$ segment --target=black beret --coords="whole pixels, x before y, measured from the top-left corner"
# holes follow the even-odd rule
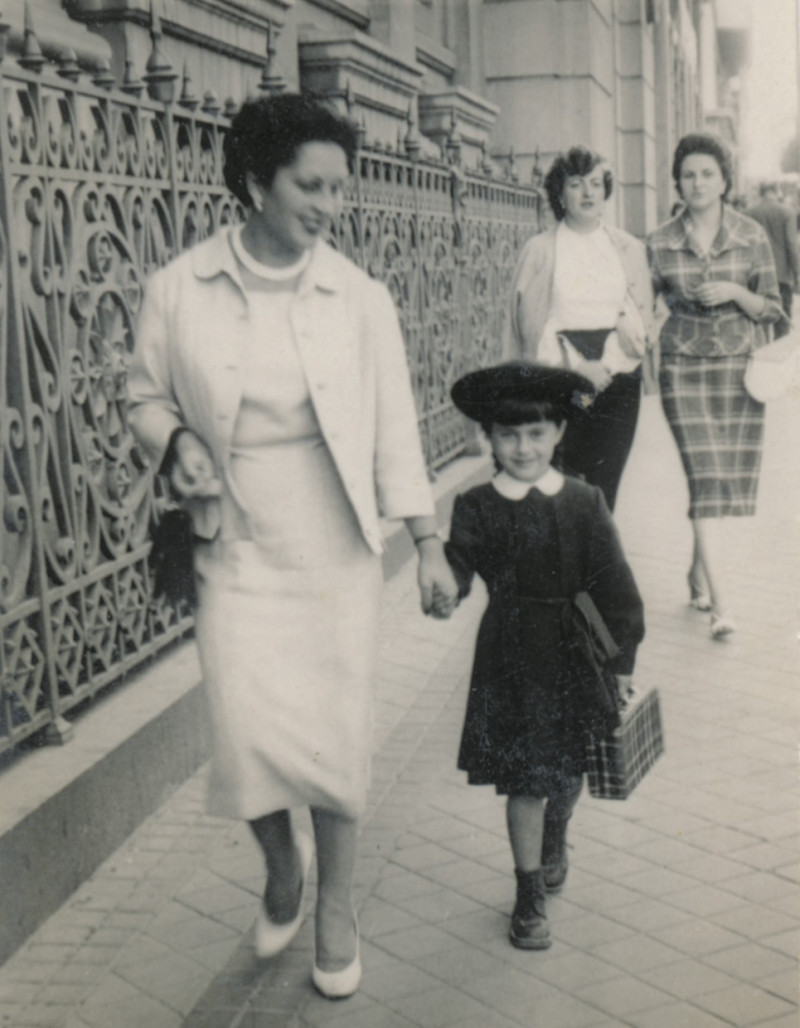
[[[495,420],[493,415],[506,403],[549,402],[554,404],[567,416],[587,407],[595,391],[593,384],[585,377],[568,369],[543,365],[521,360],[517,360],[471,372],[457,380],[451,391],[451,397],[457,408],[469,418],[484,424]]]

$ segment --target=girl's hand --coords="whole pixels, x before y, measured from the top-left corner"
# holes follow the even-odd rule
[[[623,707],[627,706],[631,701],[635,695],[635,689],[632,676],[628,675],[616,674],[616,680],[620,702]]]
[[[458,598],[454,598],[441,592],[439,588],[435,585],[433,596],[433,604],[431,614],[438,619],[446,619],[450,617],[458,604]]]
[[[175,442],[175,458],[170,474],[170,482],[173,489],[180,498],[187,499],[213,497],[220,496],[222,487],[220,481],[216,476],[212,457],[208,448],[191,430],[181,431]]]
[[[703,306],[712,307],[717,306],[730,302],[734,302],[738,304],[742,297],[743,288],[740,284],[729,281],[702,282],[695,291],[694,296]]]
[[[611,383],[613,376],[611,372],[598,360],[582,360],[575,366],[574,370],[591,381],[598,393],[604,391]]]
[[[418,543],[419,558],[418,577],[422,610],[427,615],[442,619],[449,617],[458,602],[458,585],[444,553],[444,548],[440,539],[430,538]]]

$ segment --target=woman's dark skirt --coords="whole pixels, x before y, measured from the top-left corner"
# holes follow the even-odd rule
[[[752,399],[744,388],[744,373],[748,359],[747,355],[712,358],[664,355],[661,362],[660,381],[662,405],[671,430],[676,441],[688,481],[690,496],[689,517],[693,519],[728,516],[747,516],[755,514],[764,425],[764,405]]]
[[[600,488],[609,507],[613,512],[622,475],[632,447],[641,403],[641,375],[638,369],[634,372],[616,374],[607,388],[595,397],[591,406],[571,417],[555,461],[561,470]],[[598,360],[602,357],[604,342],[611,329],[601,329],[588,331],[575,331],[569,330],[562,332],[586,360]]]

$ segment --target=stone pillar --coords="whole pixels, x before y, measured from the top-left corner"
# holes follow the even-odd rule
[[[637,0],[614,0],[614,48],[616,116],[617,130],[615,158],[619,196],[617,208],[618,222],[634,235],[643,236],[656,224],[656,161],[654,71],[654,27],[642,20],[642,8]]]
[[[493,137],[493,152],[504,153],[514,146],[521,181],[529,180],[537,148],[541,149],[542,166],[546,169],[556,152],[580,142],[613,156],[615,132],[612,0],[496,0],[484,5],[483,45],[487,98],[499,107],[500,113]]]
[[[415,62],[416,44],[414,14],[415,2],[403,2],[399,3],[395,0],[370,0],[370,35],[386,46],[399,60],[411,63]]]
[[[657,141],[656,181],[656,219],[659,223],[669,217],[675,197],[671,174],[672,155],[677,141],[675,137],[675,103],[673,73],[672,41],[675,30],[668,12],[663,10],[654,27],[654,93],[655,133]]]
[[[485,76],[483,46],[483,0],[445,0],[445,44],[456,56],[455,83],[479,94],[483,93],[485,88]]]

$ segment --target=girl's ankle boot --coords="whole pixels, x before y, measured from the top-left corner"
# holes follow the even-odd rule
[[[564,885],[568,870],[568,861],[566,837],[569,818],[549,819],[545,816],[542,850],[542,869],[545,889],[549,893],[555,893],[560,892]]]
[[[542,870],[530,871],[521,871],[516,868],[517,887],[516,904],[512,915],[509,939],[516,948],[538,950],[549,948],[552,942],[545,912],[545,890]]]

